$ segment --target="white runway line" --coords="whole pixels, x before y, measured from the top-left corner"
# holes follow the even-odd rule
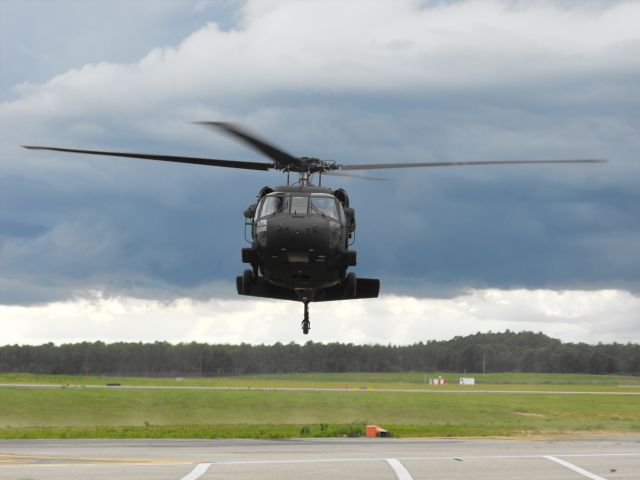
[[[410,474],[403,464],[396,459],[387,458],[386,461],[391,467],[394,471],[398,479],[399,480],[414,480]]]
[[[577,466],[556,457],[552,456],[544,456],[544,458],[559,464],[563,466],[592,480],[607,480],[603,477],[599,476]]]
[[[192,471],[181,479],[182,480],[195,480],[202,476],[208,469],[211,465],[211,463],[202,463],[204,464],[199,464],[195,467],[193,471]]]

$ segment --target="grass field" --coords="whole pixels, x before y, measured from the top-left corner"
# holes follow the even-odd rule
[[[479,383],[474,387],[448,385],[443,388],[455,390],[545,390],[545,393],[482,393],[467,395],[457,393],[383,392],[383,388],[440,389],[444,387],[424,385],[424,373],[384,374],[345,374],[276,375],[210,378],[168,379],[0,375],[0,383],[41,383],[61,385],[103,385],[110,382],[129,385],[276,387],[349,388],[353,391],[329,392],[242,390],[181,390],[177,389],[145,390],[68,388],[38,389],[15,387],[0,387],[0,438],[114,437],[179,438],[272,438],[277,437],[358,435],[366,423],[375,423],[389,429],[396,436],[486,436],[556,434],[584,432],[640,432],[640,396],[624,395],[562,395],[553,391],[583,391],[640,392],[640,378],[619,376],[512,374],[473,375]],[[446,374],[451,381],[461,375]]]

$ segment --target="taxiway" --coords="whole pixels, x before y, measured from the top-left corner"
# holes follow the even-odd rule
[[[571,437],[555,439],[299,439],[283,440],[0,440],[0,477],[4,480],[67,480],[91,478],[95,480],[118,479],[153,480],[206,480],[226,478],[267,479],[331,478],[408,480],[417,479],[571,479],[589,478],[593,480],[640,479],[640,435],[606,437]]]

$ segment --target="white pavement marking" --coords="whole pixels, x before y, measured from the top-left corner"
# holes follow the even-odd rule
[[[199,464],[195,467],[193,471],[192,471],[181,479],[182,480],[195,480],[202,476],[208,469],[211,465],[210,463],[202,463],[204,464]]]
[[[414,480],[410,474],[403,464],[396,459],[387,458],[386,461],[391,467],[394,471],[398,479],[399,480]]]
[[[595,480],[607,480],[603,477],[599,476],[577,466],[558,458],[551,456],[546,456],[542,457],[559,464],[590,479]]]

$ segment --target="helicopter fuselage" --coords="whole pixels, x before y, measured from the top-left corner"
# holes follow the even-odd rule
[[[271,193],[261,199],[252,226],[253,248],[257,250],[258,265],[265,277],[274,285],[299,291],[304,290],[326,288],[337,284],[343,278],[347,265],[344,260],[347,247],[347,236],[344,212],[340,203],[328,192],[312,192],[302,191],[285,192],[279,191]]]
[[[238,294],[245,295],[294,300],[305,302],[377,297],[379,288],[379,281],[375,279],[357,279],[354,273],[347,273],[347,269],[356,264],[356,252],[349,249],[355,230],[355,212],[349,205],[348,195],[341,189],[333,191],[327,188],[310,186],[284,186],[273,189],[266,187],[260,192],[258,202],[245,210],[246,225],[251,231],[251,248],[243,248],[243,261],[253,267],[237,279]]]

